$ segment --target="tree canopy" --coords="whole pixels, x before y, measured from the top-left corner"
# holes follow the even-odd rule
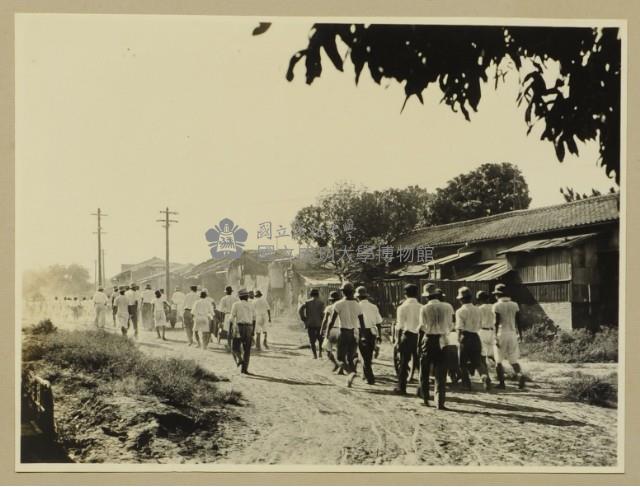
[[[527,209],[531,201],[527,184],[519,169],[510,163],[503,163],[499,164],[487,163],[474,170],[456,177],[449,181],[445,187],[437,189],[435,196],[430,204],[428,215],[430,224],[443,224],[477,218],[496,214],[518,209]]]
[[[455,112],[459,112],[468,120],[478,108],[483,88],[492,76],[496,87],[508,72],[507,63],[522,74],[521,92],[516,102],[526,104],[525,117],[526,130],[529,134],[537,122],[542,121],[545,126],[539,138],[553,143],[558,161],[563,161],[567,152],[578,156],[578,142],[598,141],[600,162],[607,174],[619,183],[620,163],[621,42],[617,28],[494,26],[399,25],[371,24],[314,24],[307,46],[291,57],[286,79],[292,82],[296,65],[304,59],[306,81],[309,85],[322,74],[322,51],[337,70],[343,71],[344,61],[338,50],[337,40],[341,39],[348,48],[348,56],[354,65],[356,84],[366,65],[373,80],[379,85],[384,78],[392,78],[403,84],[407,100],[414,95],[422,103],[422,92],[434,83],[443,93],[442,100]],[[553,65],[559,66],[559,73],[550,85],[545,80]]]

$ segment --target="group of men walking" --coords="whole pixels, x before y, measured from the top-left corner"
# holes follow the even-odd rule
[[[459,369],[463,388],[471,389],[470,377],[476,371],[480,374],[485,391],[490,389],[491,383],[488,371],[488,359],[495,360],[498,388],[505,389],[505,378],[504,363],[509,362],[513,368],[520,388],[524,387],[525,377],[518,362],[519,356],[518,338],[520,333],[519,306],[508,296],[506,285],[497,284],[493,293],[497,301],[490,305],[490,295],[484,290],[476,294],[477,305],[473,303],[473,295],[468,287],[460,287],[456,298],[462,305],[455,311],[452,305],[442,300],[443,292],[432,284],[425,284],[422,295],[427,300],[426,305],[419,302],[419,287],[409,283],[404,289],[405,299],[398,308],[395,334],[398,354],[398,380],[395,393],[406,394],[409,361],[416,361],[420,372],[420,385],[417,392],[424,401],[425,405],[429,405],[429,376],[434,373],[434,401],[437,409],[445,409],[446,377],[449,371],[453,383],[457,382]]]
[[[407,284],[404,289],[405,298],[397,308],[396,321],[392,331],[397,381],[394,393],[406,395],[411,363],[421,373],[417,394],[429,406],[430,376],[434,378],[434,399],[436,409],[445,409],[446,379],[448,373],[455,384],[460,380],[464,389],[471,390],[471,376],[477,372],[486,391],[493,387],[489,374],[489,360],[496,362],[497,388],[505,389],[505,374],[504,363],[510,363],[514,370],[519,388],[524,387],[525,377],[518,362],[519,356],[518,338],[520,333],[519,307],[508,295],[506,285],[498,284],[493,292],[497,302],[492,304],[489,292],[481,291],[474,296],[468,287],[460,287],[456,298],[461,305],[457,310],[443,299],[444,295],[434,284],[425,284],[421,297],[417,284]],[[320,300],[318,289],[311,290],[309,299],[299,307],[298,313],[305,326],[314,359],[322,358],[323,348],[334,365],[334,373],[347,375],[347,386],[351,387],[356,376],[356,368],[361,359],[363,378],[369,384],[376,383],[371,361],[379,350],[382,320],[378,307],[370,301],[366,288],[361,286],[356,289],[348,282],[342,285],[341,292],[331,291],[327,306]]]
[[[330,292],[329,303],[326,307],[319,297],[319,290],[313,288],[310,292],[310,298],[299,307],[298,313],[307,330],[312,353],[315,358],[322,357],[323,344],[329,359],[334,364],[334,373],[347,376],[347,386],[351,387],[355,378],[359,351],[362,359],[364,380],[371,384],[375,383],[372,361],[380,342],[382,319],[377,306],[370,302],[366,288],[362,285],[355,290],[353,284],[346,282],[341,289],[343,296],[337,291]]]

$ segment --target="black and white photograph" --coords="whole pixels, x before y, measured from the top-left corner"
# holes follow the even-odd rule
[[[198,15],[20,13],[15,15],[15,68],[16,470],[36,472],[287,472],[622,472],[624,435],[624,343],[626,132],[626,22],[619,20],[542,19],[253,17]]]

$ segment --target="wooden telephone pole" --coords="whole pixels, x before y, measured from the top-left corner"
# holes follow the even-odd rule
[[[93,233],[97,235],[97,242],[98,246],[97,253],[97,269],[98,267],[97,284],[99,286],[103,286],[103,257],[102,244],[101,240],[102,234],[107,233],[102,231],[101,218],[107,216],[106,214],[102,213],[100,208],[98,208],[96,213],[90,214],[97,217],[97,231]]]
[[[172,211],[171,212],[167,206],[166,209],[159,212],[164,214],[164,219],[155,220],[164,224],[163,227],[165,228],[166,238],[165,270],[166,286],[165,288],[166,296],[170,296],[170,267],[169,244],[169,229],[171,223],[178,223],[178,221],[170,219],[170,215],[176,215],[179,213]]]

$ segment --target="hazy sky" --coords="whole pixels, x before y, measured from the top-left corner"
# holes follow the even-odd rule
[[[257,226],[263,220],[288,227],[298,208],[313,202],[319,192],[339,180],[348,180],[375,189],[417,184],[432,191],[453,177],[486,162],[511,162],[519,166],[529,184],[533,207],[563,202],[559,187],[571,186],[581,191],[606,190],[613,184],[596,165],[597,145],[580,146],[581,156],[557,163],[552,145],[527,134],[522,112],[515,104],[519,86],[519,75],[513,71],[498,91],[486,85],[479,109],[470,124],[439,101],[442,94],[435,87],[425,92],[425,106],[411,99],[402,114],[403,88],[392,80],[381,88],[365,76],[356,88],[350,63],[344,75],[325,62],[323,76],[308,87],[304,82],[304,63],[299,64],[292,84],[284,79],[289,59],[296,50],[305,47],[311,20],[280,20],[263,36],[253,37],[254,20],[191,16],[64,15],[22,14],[16,18],[16,158],[17,257],[25,268],[75,261],[93,270],[96,254],[95,217],[89,216],[99,206],[110,216],[103,220],[107,275],[111,275],[124,264],[164,255],[164,231],[156,221],[165,205],[179,212],[179,223],[172,227],[172,261],[199,263],[210,256],[203,232],[227,216],[250,232],[248,246],[255,247]]]

